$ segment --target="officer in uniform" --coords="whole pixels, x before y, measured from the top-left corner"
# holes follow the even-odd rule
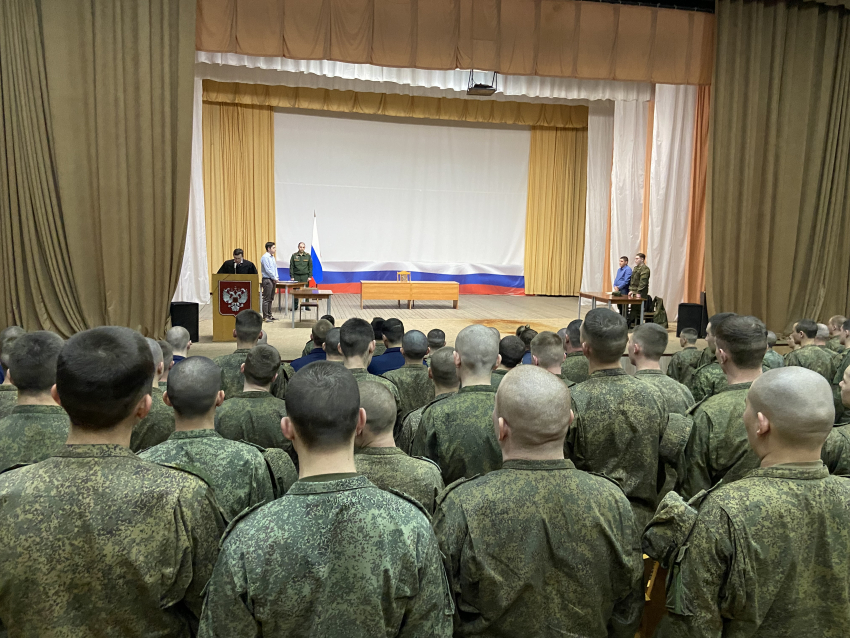
[[[650,269],[645,263],[645,254],[638,252],[635,259],[636,265],[632,272],[632,276],[629,288],[629,297],[634,297],[646,299],[649,294]],[[640,319],[640,305],[632,304],[630,311],[630,323],[636,325]]]
[[[305,252],[306,245],[302,242],[298,244],[298,250],[291,255],[289,268],[290,274],[290,278],[295,281],[301,282],[306,284],[312,276],[312,258],[310,254]],[[297,309],[298,305],[297,298],[294,301],[294,308]]]

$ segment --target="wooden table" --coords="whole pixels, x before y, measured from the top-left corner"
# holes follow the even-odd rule
[[[415,300],[448,300],[453,302],[453,308],[457,310],[459,303],[459,283],[450,281],[383,281],[365,280],[361,282],[361,298],[360,307],[364,309],[364,300],[390,300],[407,301],[407,309],[412,309]]]
[[[643,307],[644,298],[636,298],[625,295],[616,295],[606,292],[579,292],[578,318],[581,319],[581,299],[584,298],[590,299],[592,303],[592,309],[596,308],[597,301],[607,303],[607,307],[611,310],[614,303],[628,305],[640,304],[640,323],[644,324],[644,305]]]
[[[331,299],[333,292],[329,290],[322,290],[314,288],[303,288],[292,291],[292,295],[295,300],[302,299],[326,299],[326,314],[331,315]],[[292,315],[292,326],[294,329],[295,317],[295,305],[293,302]]]
[[[281,312],[281,298],[280,291],[283,289],[284,305],[289,311],[289,290],[295,290],[303,287],[307,285],[305,282],[291,281],[277,281],[276,288],[278,299],[278,311]]]

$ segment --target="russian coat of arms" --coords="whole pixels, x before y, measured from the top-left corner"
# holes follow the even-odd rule
[[[227,282],[223,281],[219,283],[220,302],[219,307],[220,314],[225,315],[236,315],[243,310],[251,308],[251,282]]]

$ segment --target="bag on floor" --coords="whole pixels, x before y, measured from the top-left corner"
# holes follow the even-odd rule
[[[664,305],[663,299],[655,296],[654,303],[654,310],[653,323],[660,325],[666,329],[668,328],[668,319]]]

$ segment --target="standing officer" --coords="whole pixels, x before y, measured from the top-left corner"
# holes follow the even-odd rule
[[[298,244],[298,251],[292,254],[289,267],[291,280],[307,283],[312,275],[312,259],[310,254],[305,252],[305,244],[302,242]],[[294,308],[297,309],[298,305],[297,298],[294,301]]]
[[[633,270],[629,286],[629,296],[645,299],[648,297],[649,282],[650,276],[650,269],[645,263],[645,253],[637,253],[635,259],[636,264]],[[636,304],[631,305],[630,319],[629,324],[637,325],[640,319],[640,306]]]

